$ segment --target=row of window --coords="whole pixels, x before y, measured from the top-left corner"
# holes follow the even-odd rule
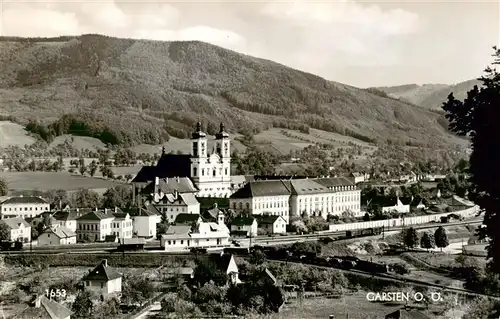
[[[213,168],[212,171],[212,177],[221,176],[222,176],[222,168],[220,168],[218,169],[219,173],[217,176],[217,168]],[[202,168],[201,171],[201,176],[208,176],[210,175],[210,169],[206,169],[206,172],[204,168]],[[195,177],[198,175],[198,171],[197,167],[194,167],[193,170],[193,177]],[[227,176],[228,176],[228,168],[224,168],[224,175]],[[206,175],[204,174],[206,173]]]
[[[191,240],[169,240],[165,242],[168,245],[176,245],[178,242],[180,245],[184,245],[186,241],[186,246],[190,246],[191,242]],[[195,245],[199,245],[200,241],[200,239],[195,239],[194,241]],[[217,238],[217,245],[219,245],[223,242],[222,241],[220,238]],[[206,242],[210,242],[210,239],[206,238],[208,239],[205,239]]]
[[[314,208],[310,205],[306,206],[307,205],[301,205],[300,207],[300,211],[326,211],[329,213],[333,211],[339,212],[343,212],[347,210],[359,210],[361,205],[357,204],[351,204],[353,205],[348,205],[336,206],[332,207],[330,204],[329,207],[325,207],[322,205],[314,205]]]
[[[355,201],[359,201],[360,199],[360,195],[343,195],[339,197],[335,196],[323,197],[316,197],[314,200],[316,202],[320,201],[325,202],[323,201],[339,203]],[[307,203],[313,201],[313,199],[311,198],[306,198],[303,200]],[[299,199],[299,203],[302,203],[302,199]]]
[[[113,222],[112,225],[113,228],[118,228],[122,227],[120,228],[132,227],[132,221],[124,221],[122,222]]]
[[[48,211],[50,210],[49,206],[44,207],[40,207],[36,206],[33,210],[33,207],[19,207],[19,211],[34,211],[32,210],[39,211]],[[3,207],[3,210],[4,212],[9,211],[17,211],[17,207]]]

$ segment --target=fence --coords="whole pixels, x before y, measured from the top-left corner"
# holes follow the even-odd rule
[[[329,224],[329,232],[333,232],[351,230],[363,229],[379,227],[391,228],[392,227],[399,227],[411,225],[422,224],[433,222],[440,222],[441,217],[445,217],[451,214],[458,215],[465,218],[469,218],[475,215],[479,210],[479,206],[475,206],[464,210],[446,213],[428,215],[408,217],[402,218],[398,218],[383,220],[372,221],[352,223],[338,224]]]

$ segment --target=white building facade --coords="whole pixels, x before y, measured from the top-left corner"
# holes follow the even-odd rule
[[[288,225],[291,216],[320,216],[326,219],[328,215],[340,215],[345,212],[350,212],[355,216],[361,215],[361,190],[355,186],[353,182],[346,178],[341,177],[339,178],[323,178],[301,179],[279,180],[270,180],[250,182],[233,194],[230,198],[230,208],[241,213],[247,212],[253,215],[262,215],[281,216]]]
[[[17,196],[15,197],[11,197],[0,203],[0,219],[19,217],[24,219],[34,217],[44,212],[50,211],[50,207],[49,203],[40,197],[32,196]]]
[[[221,124],[219,133],[216,134],[215,144],[211,154],[208,153],[208,141],[205,133],[201,129],[201,123],[198,123],[196,130],[192,135],[191,173],[191,178],[200,191],[196,196],[205,197],[228,197],[232,194],[231,171],[230,166],[231,162],[230,143],[229,135],[225,132],[223,123]]]
[[[31,225],[23,219],[18,217],[14,217],[16,218],[11,218],[0,220],[0,223],[5,223],[10,230],[10,236],[9,240],[14,241],[21,241],[26,243],[31,241]]]
[[[111,210],[104,210],[91,212],[82,216],[77,219],[77,228],[76,232],[78,241],[104,241],[107,236],[112,235],[113,230],[112,223],[115,217],[113,215]]]
[[[128,238],[132,238],[133,234],[133,222],[128,213],[119,212],[121,213],[116,212],[113,214],[114,218],[111,225],[112,225],[112,235],[116,235],[118,239]]]

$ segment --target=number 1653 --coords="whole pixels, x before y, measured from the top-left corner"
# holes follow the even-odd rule
[[[55,298],[65,298],[66,296],[66,290],[64,289],[46,289],[46,297],[50,299]]]

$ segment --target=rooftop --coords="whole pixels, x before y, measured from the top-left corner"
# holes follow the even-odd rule
[[[83,277],[82,281],[108,281],[123,277],[122,276],[122,275],[112,268],[107,265],[107,260],[103,260],[100,264]]]
[[[5,224],[11,229],[19,229],[22,224],[24,228],[25,227],[31,227],[31,225],[22,218],[18,217],[14,218],[8,218],[0,220],[0,222]]]
[[[0,205],[11,204],[48,204],[48,202],[43,199],[43,198],[35,196],[14,196],[16,197],[11,197],[7,199],[0,203]]]

